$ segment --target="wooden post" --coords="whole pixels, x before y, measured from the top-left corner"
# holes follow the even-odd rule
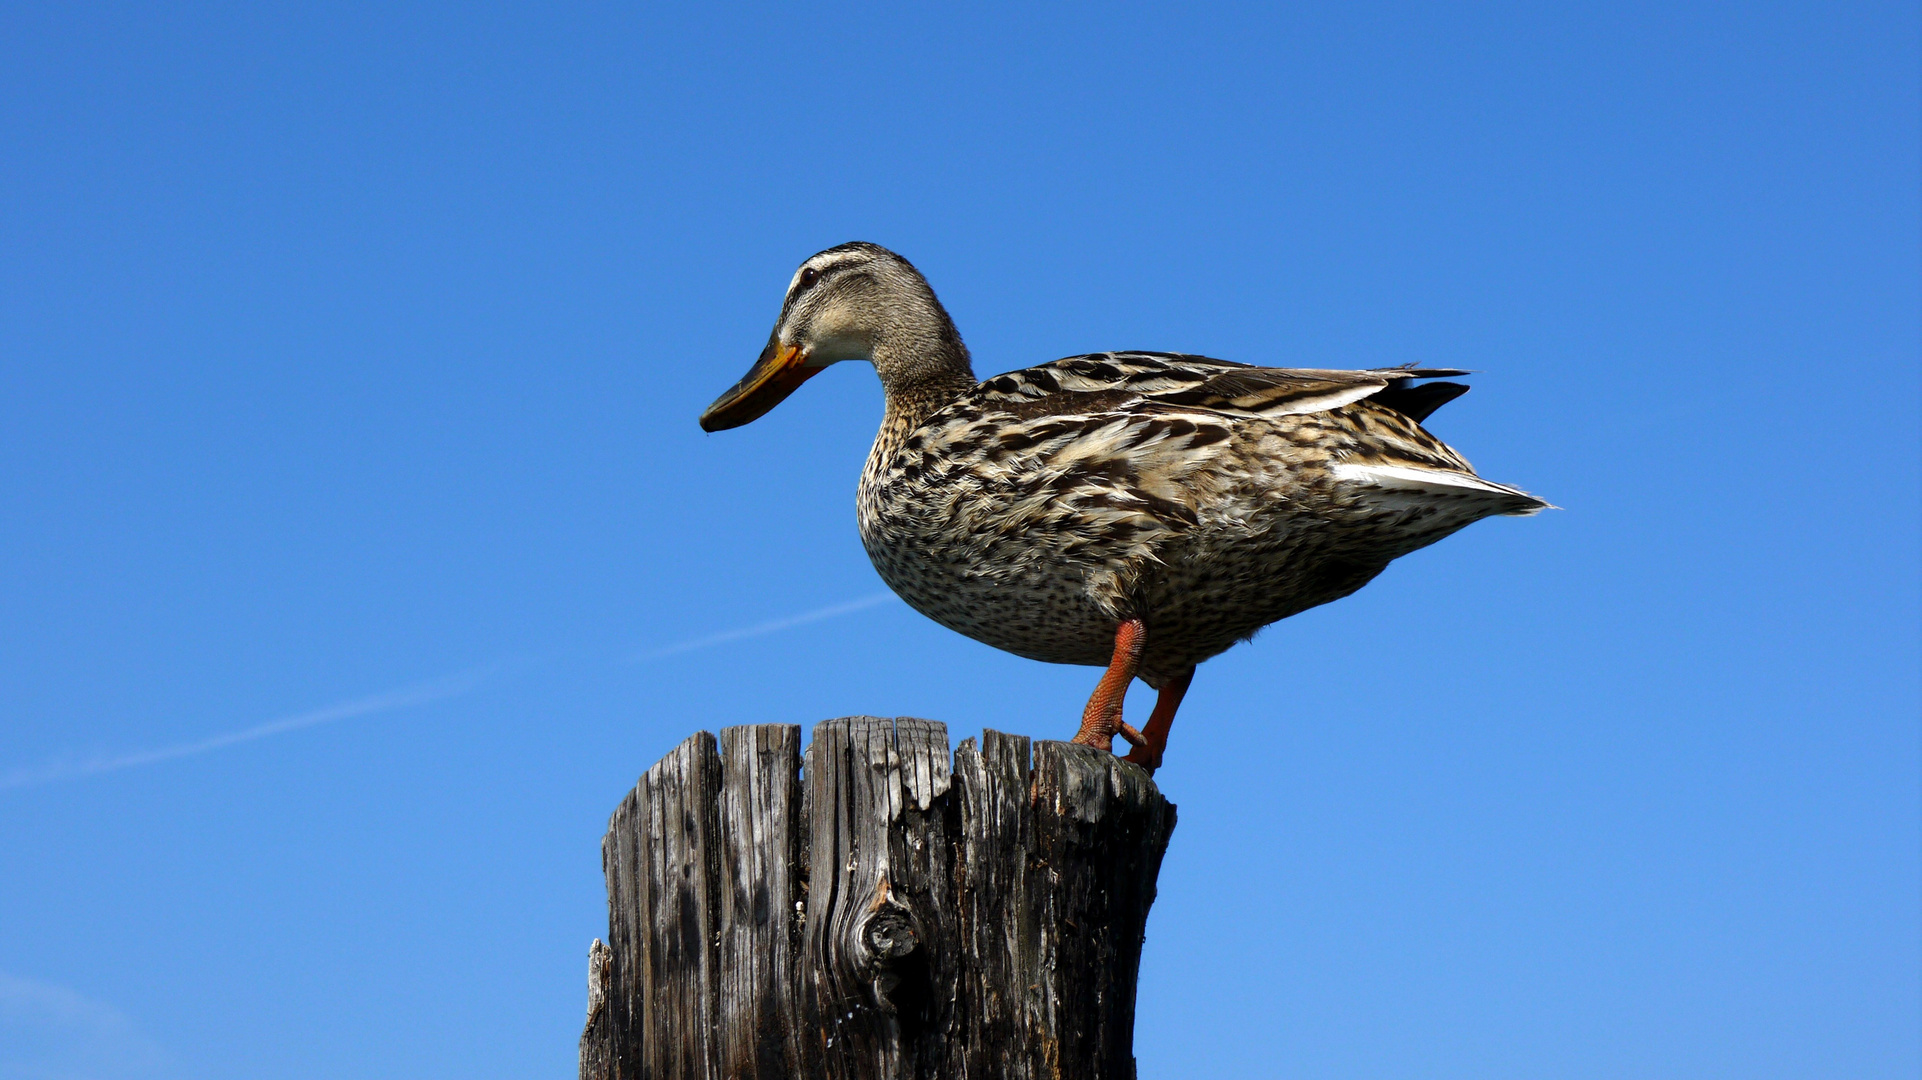
[[[590,949],[589,1015],[581,1046],[581,1080],[1043,1080],[1131,1080],[1135,986],[1145,923],[1175,813],[1144,771],[1107,753],[1056,741],[1031,741],[991,731],[963,742],[950,763],[945,725],[924,720],[853,717],[818,724],[803,766],[798,726],[755,725],[693,735],[647,772],[615,812],[602,845],[610,908],[608,941]]]

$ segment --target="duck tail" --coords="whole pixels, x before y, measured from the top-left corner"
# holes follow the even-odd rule
[[[1333,465],[1336,479],[1347,482],[1371,485],[1390,493],[1433,498],[1467,498],[1483,504],[1486,516],[1529,516],[1546,509],[1556,509],[1553,505],[1520,489],[1490,481],[1471,473],[1455,470],[1400,465],[1345,463]]]

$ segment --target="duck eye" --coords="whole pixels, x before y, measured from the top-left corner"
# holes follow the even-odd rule
[[[807,267],[801,272],[797,290],[804,290],[810,287],[818,280],[819,274],[818,270],[812,267]]]

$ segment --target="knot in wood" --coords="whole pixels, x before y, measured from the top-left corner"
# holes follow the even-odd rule
[[[912,909],[892,900],[873,905],[853,928],[850,955],[858,980],[866,985],[868,1002],[893,1021],[914,1029],[924,1023],[932,996],[930,956],[923,946],[924,932]]]
[[[898,962],[920,947],[920,936],[915,927],[910,912],[888,905],[869,917],[860,931],[866,942],[869,966],[885,967]]]

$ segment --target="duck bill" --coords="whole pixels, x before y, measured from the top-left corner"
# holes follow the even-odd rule
[[[807,365],[806,356],[798,346],[781,344],[778,338],[770,341],[758,360],[738,383],[718,398],[700,417],[700,425],[705,431],[713,432],[745,425],[767,413],[822,368]]]

